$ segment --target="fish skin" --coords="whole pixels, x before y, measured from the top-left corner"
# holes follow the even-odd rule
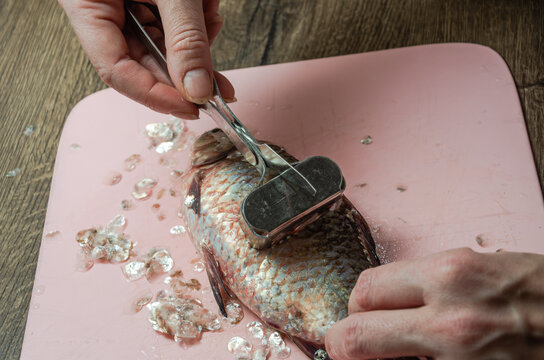
[[[235,149],[222,146],[226,153],[220,157],[208,132],[196,140],[193,151],[198,157],[200,166],[193,166],[185,176],[185,196],[194,196],[195,183],[198,187],[198,204],[182,205],[182,209],[187,225],[188,232],[197,250],[209,252],[215,259],[225,285],[242,303],[266,323],[293,338],[299,344],[309,344],[315,349],[324,347],[325,334],[332,324],[348,316],[349,296],[361,272],[368,268],[379,265],[373,241],[365,221],[349,200],[343,197],[335,208],[294,235],[268,249],[258,250],[251,247],[240,224],[243,220],[239,212],[242,200],[258,185],[260,175]],[[206,147],[210,149],[211,162],[206,160]],[[213,136],[217,138],[217,130],[213,130]],[[289,154],[281,154],[288,158]]]

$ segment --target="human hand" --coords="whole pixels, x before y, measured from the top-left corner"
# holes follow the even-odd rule
[[[210,46],[221,29],[222,19],[217,13],[219,0],[147,0],[146,2],[157,4],[164,28],[164,33],[155,27],[149,26],[145,28],[156,42],[165,44],[169,73],[175,87],[171,86],[159,67],[134,34],[125,29],[124,0],[58,0],[67,14],[83,48],[103,81],[118,91],[158,112],[169,113],[182,118],[191,119],[197,118],[198,110],[194,103],[203,103],[212,96],[212,64],[210,52]],[[227,101],[234,98],[234,89],[227,79],[215,72],[215,75],[223,97]],[[150,11],[140,5],[139,14],[143,16],[143,23],[154,19]]]
[[[481,254],[465,248],[447,251],[412,261],[401,261],[366,270],[361,275],[350,297],[349,304],[349,316],[331,327],[326,336],[326,347],[330,357],[335,360],[347,360],[405,356],[429,356],[437,360],[458,359],[544,359],[544,255],[504,252]]]

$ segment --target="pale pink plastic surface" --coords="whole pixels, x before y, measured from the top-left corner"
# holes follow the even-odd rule
[[[238,102],[231,107],[258,137],[280,143],[299,158],[319,154],[329,156],[341,166],[347,182],[346,194],[364,215],[373,229],[381,258],[385,261],[419,257],[445,249],[467,246],[479,251],[512,250],[544,253],[544,208],[515,85],[507,67],[499,55],[486,47],[464,44],[445,44],[384,51],[225,72],[237,89]],[[154,245],[169,249],[186,279],[196,277],[209,289],[204,273],[196,273],[190,261],[196,254],[187,236],[171,236],[168,229],[181,222],[176,215],[181,199],[166,196],[137,203],[134,209],[122,212],[119,202],[129,198],[133,184],[145,176],[160,180],[157,189],[170,187],[169,169],[159,164],[159,155],[148,149],[148,141],[142,134],[145,123],[165,121],[169,117],[155,113],[109,89],[90,96],[77,105],[67,120],[59,147],[44,232],[59,230],[58,236],[43,237],[22,353],[24,359],[234,359],[227,351],[227,342],[234,335],[249,337],[245,324],[254,318],[247,312],[243,322],[220,333],[205,333],[200,344],[185,349],[168,338],[153,331],[148,323],[146,309],[136,314],[129,312],[130,303],[146,289],[167,288],[161,281],[150,283],[143,279],[131,283],[124,279],[119,265],[97,264],[88,272],[75,272],[77,244],[74,238],[77,231],[108,222],[115,214],[124,214],[128,220],[127,232],[136,243],[136,250],[141,254]],[[143,162],[132,172],[123,171],[123,160],[134,153],[142,154]],[[186,122],[196,135],[214,125],[208,120]],[[123,174],[123,180],[113,187],[104,183],[115,170]],[[151,206],[159,202],[166,220],[159,221]],[[185,166],[188,152],[176,153],[177,167]],[[205,305],[217,311],[211,294],[208,290],[204,295]],[[291,359],[306,359],[293,344]],[[365,146],[359,141],[369,134],[374,142]],[[483,239],[484,248],[477,244],[476,236]],[[80,150],[71,149],[71,144],[81,144]]]

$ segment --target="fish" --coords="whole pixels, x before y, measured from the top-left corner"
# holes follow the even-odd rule
[[[182,189],[184,195],[181,212],[185,220],[188,234],[204,261],[214,296],[222,313],[226,314],[224,304],[229,297],[235,297],[268,326],[286,335],[311,359],[318,349],[322,355],[324,349],[325,333],[336,322],[348,316],[348,303],[350,294],[361,272],[380,264],[368,225],[354,205],[344,196],[327,212],[315,221],[271,247],[259,250],[252,247],[244,231],[240,207],[245,197],[260,184],[261,178],[255,167],[249,164],[221,130],[215,129],[200,135],[193,144],[191,167],[184,176]],[[269,144],[291,163],[296,163],[297,159],[276,145]]]

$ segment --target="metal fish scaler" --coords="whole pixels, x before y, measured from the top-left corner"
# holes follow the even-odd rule
[[[323,359],[325,334],[332,324],[347,316],[349,296],[361,272],[365,269],[379,265],[370,231],[364,219],[347,198],[343,197],[326,214],[297,233],[270,248],[259,250],[252,248],[244,232],[240,211],[241,202],[255,187],[259,186],[260,176],[256,169],[246,161],[230,142],[224,133],[216,129],[199,136],[193,145],[192,166],[184,177],[183,184],[184,198],[181,211],[187,223],[187,229],[195,246],[205,261],[208,275],[214,295],[223,314],[225,310],[224,304],[229,297],[236,297],[266,324],[291,338],[312,359],[316,350]],[[284,158],[295,163],[295,159],[280,148],[274,147]]]

